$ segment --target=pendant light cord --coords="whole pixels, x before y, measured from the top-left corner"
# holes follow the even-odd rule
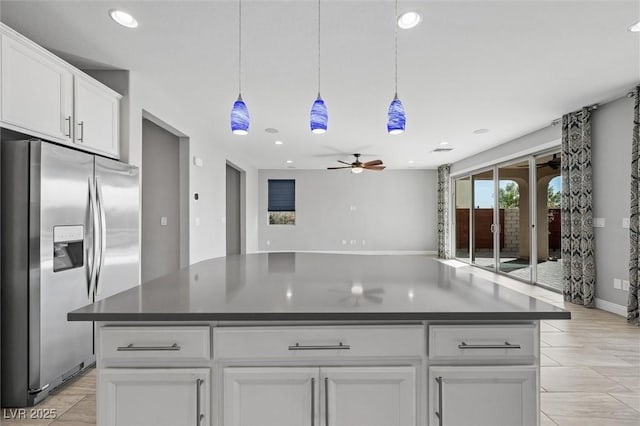
[[[321,67],[321,0],[318,0],[318,18],[317,16],[318,22],[318,37],[317,41],[318,45],[318,97],[320,97],[321,79],[321,71],[320,73]]]
[[[395,92],[395,96],[397,99],[397,95],[398,69],[398,27],[397,23],[398,13],[398,0],[395,0],[395,4],[394,27],[395,49],[395,79],[394,84]]]
[[[238,74],[239,94],[241,97],[242,85],[241,79],[242,67],[242,0],[239,0],[239,11],[238,32],[239,36],[238,37]]]

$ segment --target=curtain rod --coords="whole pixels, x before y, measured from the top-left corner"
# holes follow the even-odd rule
[[[593,111],[598,109],[599,105],[599,104],[596,103],[586,107],[589,111]],[[561,123],[562,119],[563,118],[559,118],[552,120],[550,123],[551,126],[555,126]],[[631,90],[625,94],[625,97],[629,98],[633,98],[635,95],[635,90]]]

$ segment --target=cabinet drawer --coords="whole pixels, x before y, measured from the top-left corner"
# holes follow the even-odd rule
[[[426,350],[424,327],[420,325],[409,325],[407,326],[349,326],[285,327],[223,327],[214,329],[214,359],[277,359],[296,360],[322,358],[339,359],[361,357],[423,357]]]
[[[196,361],[210,359],[210,328],[206,326],[175,326],[113,327],[106,326],[100,329],[99,357],[105,364],[110,362],[120,364],[146,360],[161,361],[181,360]]]
[[[429,325],[429,344],[428,349],[429,359],[435,361],[439,360],[469,362],[533,362],[539,353],[537,328],[536,324],[524,324],[502,325]]]

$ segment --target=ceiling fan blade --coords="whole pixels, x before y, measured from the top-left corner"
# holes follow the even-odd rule
[[[327,170],[332,170],[343,169],[347,169],[352,167],[350,166],[346,166],[342,167],[328,167]]]
[[[385,166],[377,165],[379,166],[372,166],[364,167],[365,170],[380,171],[384,170],[385,168]]]
[[[346,162],[341,160],[337,160],[337,162],[350,166],[351,166],[351,163]]]
[[[381,165],[384,163],[380,160],[374,160],[372,161],[366,162],[363,164],[365,167]]]

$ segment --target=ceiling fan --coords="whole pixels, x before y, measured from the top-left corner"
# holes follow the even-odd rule
[[[553,154],[552,159],[546,162],[539,164],[536,165],[537,169],[538,168],[550,167],[553,170],[558,170],[561,166],[561,159],[560,157],[559,159],[557,154]]]
[[[349,163],[339,160],[337,161],[340,163],[345,164],[345,166],[337,167],[328,167],[327,170],[346,169],[351,169],[352,173],[360,173],[364,170],[369,170],[380,171],[386,169],[381,160],[375,160],[363,163],[359,159],[362,154],[354,153],[355,159],[354,163]]]

